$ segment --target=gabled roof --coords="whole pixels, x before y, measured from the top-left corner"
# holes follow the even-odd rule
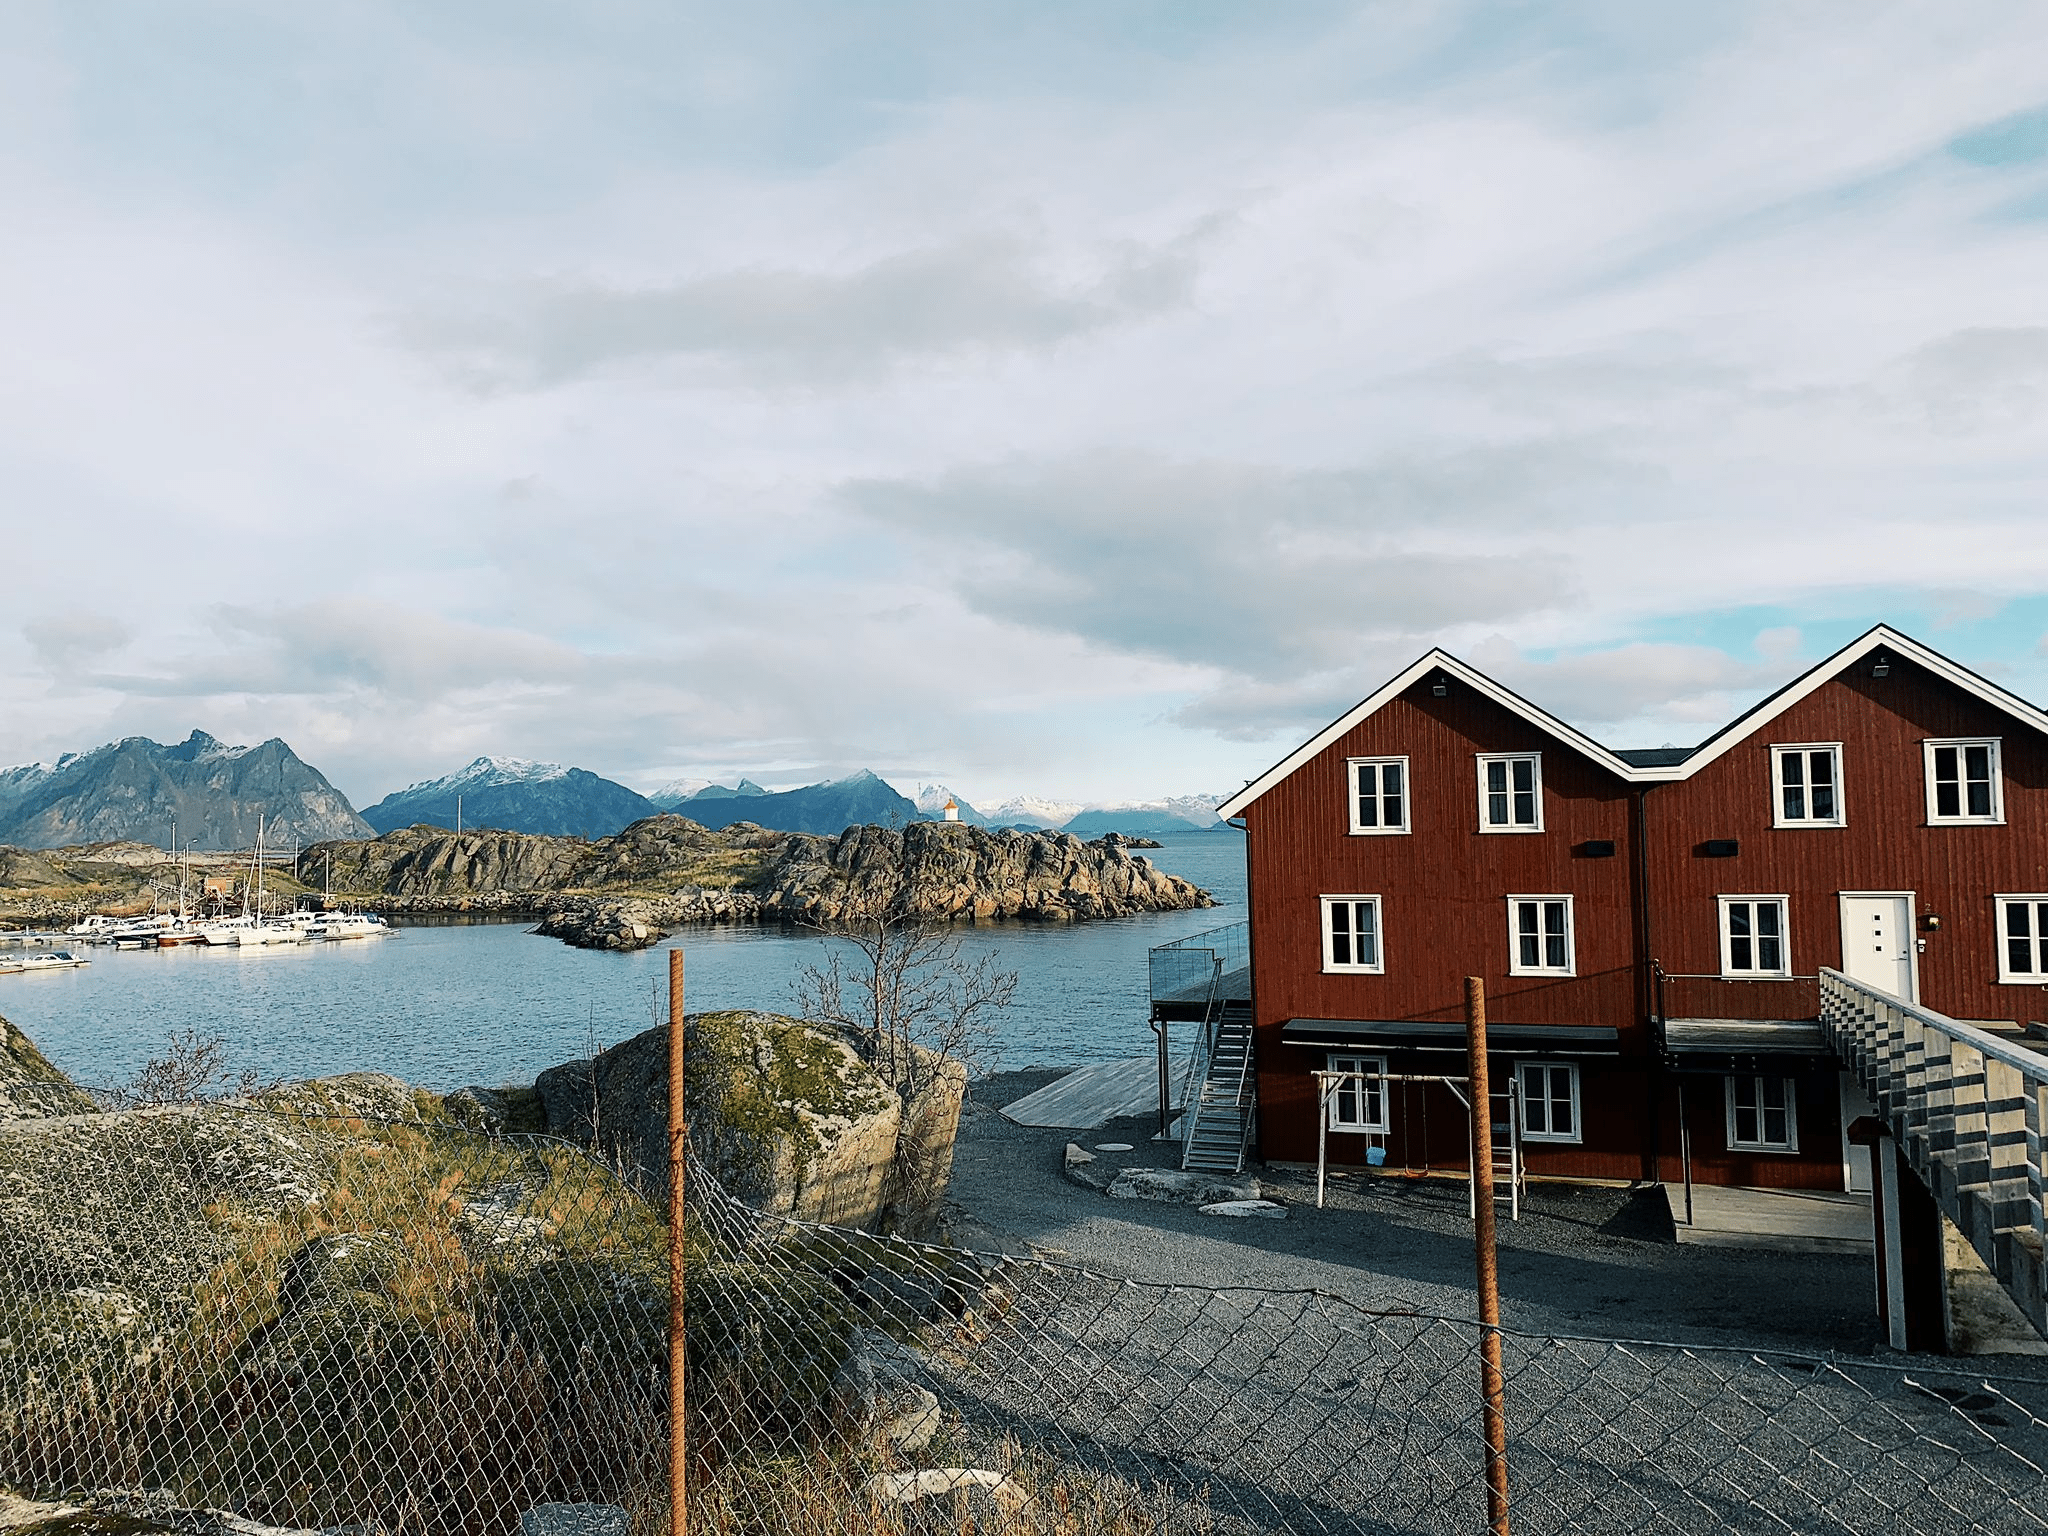
[[[1896,630],[1879,624],[1819,663],[1691,749],[1666,748],[1620,751],[1610,749],[1441,649],[1434,648],[1218,807],[1219,817],[1232,818],[1375,712],[1437,671],[1483,695],[1630,783],[1670,782],[1687,778],[1755,733],[1855,663],[1883,649],[1914,664],[2012,717],[2017,722],[2048,736],[2048,713]]]

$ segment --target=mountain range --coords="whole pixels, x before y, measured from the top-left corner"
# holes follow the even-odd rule
[[[666,808],[715,830],[746,820],[774,830],[834,835],[855,824],[900,825],[930,817],[920,815],[916,805],[871,771],[864,770],[846,778],[785,791],[768,791],[744,778],[736,789],[713,784]]]
[[[867,769],[840,779],[779,791],[742,777],[735,786],[697,779],[675,780],[646,795],[581,768],[509,758],[481,756],[461,770],[396,791],[357,814],[343,795],[281,740],[232,747],[197,729],[175,747],[136,736],[47,764],[0,769],[0,845],[36,848],[129,839],[167,847],[174,823],[180,839],[205,848],[247,847],[255,841],[258,815],[264,816],[273,846],[380,834],[414,824],[485,829],[600,839],[659,811],[674,811],[716,831],[744,820],[778,831],[835,834],[854,824],[896,825],[942,817],[948,800],[970,826],[1068,830],[1089,839],[1110,831],[1143,836],[1219,827],[1212,810],[1221,795],[1107,804],[1020,797],[983,810],[941,784],[919,784],[912,799]]]
[[[411,785],[364,809],[361,817],[379,834],[419,823],[454,829],[459,818],[464,828],[486,828],[553,836],[607,837],[662,808],[628,787],[582,769],[520,759],[484,756],[454,774]]]
[[[215,850],[253,846],[261,815],[270,846],[372,835],[370,827],[323,775],[276,737],[255,746],[228,746],[196,729],[183,743],[166,746],[145,737],[130,737],[82,754],[66,754],[53,765],[33,764],[0,771],[0,844],[36,849],[128,839],[169,847],[174,828],[179,843]]]

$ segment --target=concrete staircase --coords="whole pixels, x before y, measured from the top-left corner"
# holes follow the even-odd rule
[[[2048,1080],[2048,1043],[2022,1030],[2000,1033],[1901,999],[1828,968],[1820,969],[1821,1023],[1827,1038],[1875,1104],[1884,1134],[1873,1147],[1880,1294],[1896,1348],[1939,1348],[1938,1327],[1918,1320],[1914,1310],[1941,1312],[1940,1233],[1912,1241],[1916,1203],[1947,1217],[2037,1332],[2048,1335]],[[1919,1282],[1914,1270],[1930,1267],[1934,1278]]]
[[[1216,1022],[1212,1046],[1198,1096],[1187,1108],[1188,1121],[1182,1168],[1223,1173],[1241,1172],[1250,1138],[1255,1098],[1255,1081],[1252,1071],[1252,1019],[1249,1005],[1232,1003],[1223,1006]]]

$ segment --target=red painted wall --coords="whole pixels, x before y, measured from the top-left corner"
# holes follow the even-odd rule
[[[1466,686],[1437,699],[1424,682],[1395,698],[1246,809],[1262,1154],[1276,1161],[1313,1161],[1318,1131],[1313,1078],[1328,1052],[1280,1044],[1288,1019],[1460,1020],[1465,975],[1485,978],[1493,1023],[1609,1025],[1620,1030],[1620,1059],[1581,1058],[1584,1145],[1530,1147],[1531,1172],[1618,1178],[1677,1174],[1677,1101],[1670,1075],[1654,1067],[1648,960],[1680,975],[1720,971],[1718,895],[1788,894],[1791,963],[1798,977],[1842,963],[1838,892],[1912,890],[1926,950],[1920,957],[1920,995],[1930,1006],[1966,1019],[2048,1019],[2043,988],[1999,985],[1994,894],[2048,892],[2048,744],[2005,714],[1902,659],[1883,680],[1856,664],[1685,780],[1636,788]],[[1801,1153],[1795,1157],[1727,1151],[1719,1077],[1688,1080],[1695,1176],[1704,1182],[1840,1188],[1839,1119],[1831,1070],[1799,1079]],[[1960,735],[2001,738],[2006,826],[1927,826],[1922,740]],[[1777,829],[1772,826],[1771,744],[1841,741],[1845,828]],[[1509,976],[1508,895],[1574,896],[1576,977]],[[1671,981],[1662,1004],[1673,1017],[1814,1018],[1818,1004],[1814,982]],[[1541,751],[1545,830],[1539,834],[1479,832],[1477,754]],[[1380,895],[1386,975],[1323,974],[1319,896]],[[1410,834],[1351,835],[1346,759],[1373,755],[1410,759]],[[1390,1165],[1463,1167],[1463,1114],[1441,1088],[1432,1089],[1430,1134],[1397,1116]],[[1391,1071],[1459,1072],[1457,1053],[1392,1053]],[[1332,1160],[1362,1161],[1365,1139],[1332,1135]],[[1707,839],[1736,839],[1735,858],[1702,857]],[[1612,858],[1577,856],[1586,840],[1612,841]],[[1639,863],[1633,799],[1642,794],[1644,835]],[[1497,1056],[1491,1070],[1503,1079],[1513,1061]]]
[[[1800,977],[1843,964],[1838,892],[1911,890],[1920,940],[1920,998],[1932,1008],[1970,1020],[2048,1018],[2041,987],[1999,985],[1995,895],[2048,891],[2048,744],[2007,715],[1899,659],[1885,679],[1871,678],[1867,662],[1836,678],[1688,780],[1654,787],[1645,802],[1654,953],[1672,973],[1708,973],[1720,970],[1717,895],[1787,893],[1791,967]],[[1930,826],[1925,813],[1923,740],[1968,735],[2002,739],[2005,826]],[[1773,744],[1841,741],[1844,828],[1772,828],[1770,748]],[[1669,984],[1666,1007],[1674,1016],[1814,1017],[1818,1008],[1816,984],[1710,981]],[[1710,837],[1738,839],[1741,851],[1732,859],[1698,858],[1695,847]],[[1941,918],[1938,930],[1924,925],[1929,913]]]

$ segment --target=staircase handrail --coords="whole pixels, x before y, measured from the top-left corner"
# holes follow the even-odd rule
[[[2013,1040],[1930,1009],[1830,968],[1819,971],[1822,1033],[1869,1093],[1895,1142],[1949,1217],[2037,1329],[2048,1329],[2048,1286],[2044,1286],[2042,1256],[2048,1241],[2048,1210],[2044,1210],[2044,1187],[2048,1182],[2038,1150],[2048,1141],[2048,1059]]]
[[[1210,987],[1195,1051],[1191,1053],[1189,1075],[1183,1091],[1182,1129],[1183,1133],[1183,1167],[1190,1151],[1200,1108],[1205,1099],[1208,1069],[1214,1053],[1215,1036],[1220,1023],[1217,1010],[1224,968],[1224,956],[1214,954]]]

